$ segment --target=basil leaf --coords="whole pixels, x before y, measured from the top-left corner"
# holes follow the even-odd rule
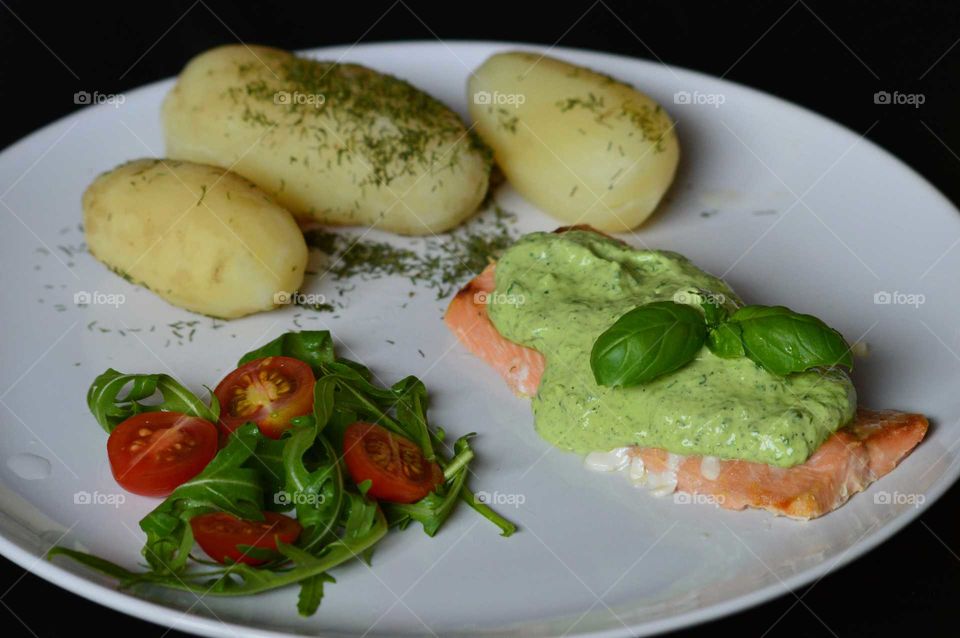
[[[626,313],[597,338],[592,350],[590,361],[596,382],[601,385],[630,387],[647,383],[660,376],[676,370],[690,362],[703,347],[706,337],[706,328],[703,315],[693,307],[669,301],[663,301],[642,305]]]
[[[335,362],[335,358],[332,338],[329,331],[302,331],[286,333],[263,346],[244,355],[238,362],[238,367],[253,360],[271,356],[285,356],[298,359],[310,365],[313,369],[315,374],[318,374],[322,365]]]
[[[703,296],[700,305],[704,313],[704,318],[708,326],[715,326],[726,320],[729,315],[728,310],[717,301],[717,296],[711,293]]]
[[[742,330],[739,324],[727,321],[719,324],[709,330],[707,340],[707,347],[717,356],[723,358],[737,358],[745,356],[744,346],[742,340]]]
[[[731,316],[730,320],[741,328],[743,344],[746,356],[772,373],[784,376],[788,374],[807,370],[814,367],[853,366],[853,358],[849,346],[841,334],[816,317],[798,313],[781,306],[744,306]]]

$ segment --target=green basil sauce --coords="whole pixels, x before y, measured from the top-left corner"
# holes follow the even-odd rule
[[[592,345],[598,336],[624,313],[641,304],[667,299],[697,306],[708,293],[735,305],[741,302],[723,281],[704,272],[679,254],[663,251],[637,250],[592,232],[574,231],[561,234],[535,233],[525,236],[503,253],[496,266],[496,291],[488,300],[489,316],[499,332],[509,340],[539,350],[548,362],[533,404],[537,432],[552,445],[576,452],[603,451],[630,445],[661,448],[677,454],[707,455],[787,467],[803,463],[830,434],[854,418],[856,392],[848,376],[840,370],[811,371],[778,378],[746,358],[720,359],[704,347],[693,362],[646,385],[629,388],[608,388],[595,384],[589,362]]]

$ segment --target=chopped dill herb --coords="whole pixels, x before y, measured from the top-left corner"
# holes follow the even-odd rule
[[[557,105],[561,112],[567,112],[577,108],[581,108],[585,110],[591,111],[600,115],[604,113],[604,99],[591,92],[587,98],[573,97],[558,101]]]
[[[670,119],[659,105],[652,107],[647,104],[640,104],[630,101],[626,101],[619,105],[607,107],[603,98],[598,96],[591,92],[585,97],[572,97],[557,101],[556,105],[563,114],[578,109],[586,110],[594,114],[593,120],[598,124],[609,128],[613,128],[609,121],[627,121],[642,134],[642,139],[656,143],[655,152],[663,152],[663,138],[668,134],[672,127]]]
[[[497,118],[499,126],[508,132],[513,133],[517,133],[517,125],[519,122],[519,118],[516,114],[516,108],[512,111],[500,106],[497,110]]]
[[[312,60],[278,52],[264,56],[262,65],[238,64],[237,71],[246,83],[227,90],[225,97],[243,107],[242,121],[265,128],[286,127],[310,142],[318,157],[339,165],[360,164],[369,169],[359,182],[359,186],[384,186],[401,177],[456,168],[464,153],[480,153],[490,163],[493,154],[473,132],[466,129],[458,115],[441,102],[403,80],[354,64]],[[310,165],[310,156],[289,156],[288,162]]]
[[[332,312],[337,310],[337,306],[329,302],[317,303],[309,303],[302,301],[296,301],[295,304],[300,307],[317,312]]]
[[[409,246],[399,246],[391,242],[367,239],[363,234],[333,233],[324,229],[308,230],[305,235],[308,246],[328,256],[326,267],[320,269],[321,274],[338,281],[356,277],[366,280],[387,277],[399,277],[407,279],[414,285],[422,286],[435,291],[437,299],[445,298],[482,270],[505,249],[516,241],[517,235],[513,227],[515,215],[494,204],[491,212],[478,216],[460,228],[440,236],[408,240]]]

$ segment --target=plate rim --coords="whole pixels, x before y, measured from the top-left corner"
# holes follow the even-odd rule
[[[744,594],[700,608],[623,627],[568,634],[572,636],[600,638],[628,635],[643,636],[665,631],[687,628],[749,609],[795,590],[843,568],[888,541],[914,521],[960,480],[960,464],[953,460],[919,506],[904,509],[893,518],[875,529],[866,537],[843,549],[839,557],[819,563],[779,581]],[[42,556],[35,555],[0,532],[0,554],[26,571],[91,602],[161,626],[206,636],[229,637],[241,634],[266,638],[282,638],[301,635],[340,636],[344,634],[319,628],[317,633],[306,634],[281,631],[221,620],[174,608],[125,592],[83,576],[81,572],[96,573],[86,568],[66,569]],[[541,43],[490,39],[424,38],[332,45],[295,50],[299,54],[314,56],[328,52],[347,54],[355,49],[468,46],[494,49],[509,47],[541,53],[577,56],[584,55],[673,70],[712,82],[721,82],[804,116],[811,117],[821,126],[835,127],[856,138],[874,153],[878,152],[955,213],[960,221],[960,208],[923,175],[882,145],[845,125],[809,108],[750,85],[682,66],[612,52],[580,47],[552,46]],[[0,157],[12,153],[44,133],[73,119],[83,118],[88,106],[62,116],[26,134],[0,150]],[[147,92],[174,80],[174,76],[147,83],[123,92],[126,97]],[[524,624],[514,624],[480,633],[510,635],[523,629]],[[111,108],[106,103],[92,108]]]

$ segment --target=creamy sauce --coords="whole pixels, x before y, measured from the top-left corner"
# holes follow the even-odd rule
[[[709,293],[739,304],[737,297],[723,281],[704,272],[680,255],[671,252],[637,250],[591,232],[574,231],[561,234],[535,233],[525,236],[501,256],[496,267],[496,301],[487,306],[491,320],[503,337],[542,352],[548,362],[533,404],[537,430],[546,440],[560,448],[583,453],[635,445],[662,448],[674,454],[739,459],[787,467],[804,462],[831,433],[852,419],[857,399],[849,377],[841,371],[807,372],[778,378],[747,359],[719,359],[706,348],[686,367],[637,388],[608,388],[595,384],[588,359],[594,340],[619,317],[636,306],[654,301],[671,300],[699,307],[701,296]],[[646,477],[647,482],[662,480],[669,485],[669,477]]]

